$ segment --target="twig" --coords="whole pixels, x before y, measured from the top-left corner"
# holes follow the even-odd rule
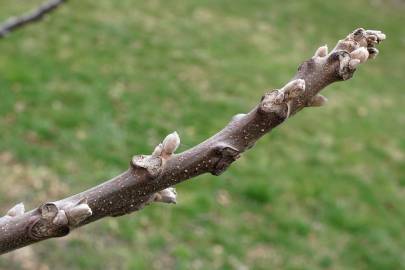
[[[54,10],[63,3],[68,0],[51,0],[44,3],[34,10],[30,11],[23,15],[18,17],[12,17],[5,21],[0,27],[0,38],[4,38],[6,36],[12,31],[14,31],[24,26],[37,21],[41,20],[47,14]]]
[[[151,155],[139,155],[132,158],[129,169],[120,175],[96,187],[56,202],[48,202],[30,212],[24,213],[24,206],[20,204],[12,208],[5,217],[0,218],[0,254],[49,238],[65,236],[73,229],[108,216],[118,216],[136,211],[153,202],[176,203],[176,191],[171,187],[181,182],[207,172],[216,175],[223,173],[242,153],[253,146],[256,141],[288,118],[305,107],[320,106],[325,104],[326,98],[318,94],[324,88],[331,83],[351,78],[358,65],[375,56],[378,52],[374,46],[385,38],[384,34],[378,31],[367,31],[363,29],[358,29],[339,42],[329,54],[326,46],[320,47],[312,58],[301,64],[295,77],[283,87],[266,93],[261,99],[258,105],[246,114],[237,114],[224,129],[200,144],[180,154],[173,154],[181,140],[176,133],[169,134],[155,149]]]

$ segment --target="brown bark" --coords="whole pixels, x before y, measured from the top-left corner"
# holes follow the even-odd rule
[[[22,204],[17,205],[9,211],[7,215],[0,219],[0,254],[49,238],[65,236],[71,230],[104,217],[124,215],[141,209],[146,205],[155,201],[174,203],[176,193],[172,187],[178,183],[208,172],[214,175],[222,174],[243,152],[252,147],[258,139],[286,120],[290,116],[296,113],[305,107],[322,106],[327,99],[317,93],[331,83],[351,78],[358,65],[375,56],[378,52],[374,46],[385,39],[385,35],[378,31],[358,29],[339,42],[329,54],[326,46],[320,47],[313,57],[299,66],[297,74],[283,88],[265,93],[258,105],[246,114],[238,114],[219,132],[200,144],[179,154],[174,154],[180,140],[176,132],[168,135],[162,143],[157,146],[151,155],[134,156],[127,171],[112,179],[88,190],[56,202],[48,202],[25,214]]]

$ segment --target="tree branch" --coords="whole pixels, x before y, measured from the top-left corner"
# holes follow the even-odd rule
[[[129,169],[120,175],[91,189],[56,202],[48,202],[25,214],[23,205],[19,204],[12,208],[4,217],[0,218],[0,254],[49,238],[65,236],[74,229],[107,216],[118,216],[136,211],[153,202],[176,203],[176,192],[171,186],[204,173],[219,175],[246,150],[252,147],[259,138],[305,107],[324,105],[327,99],[318,94],[326,85],[351,78],[358,65],[375,56],[379,52],[374,46],[386,38],[380,31],[365,30],[360,28],[338,42],[335,48],[329,54],[326,46],[320,47],[312,58],[301,64],[295,77],[283,87],[266,93],[261,99],[258,105],[246,114],[237,114],[224,129],[200,144],[180,154],[173,154],[181,140],[176,132],[170,134],[155,149],[151,155],[139,155],[132,158]]]
[[[34,22],[39,21],[47,14],[54,10],[63,3],[68,0],[50,0],[41,5],[36,9],[28,12],[19,17],[11,17],[0,26],[0,38],[4,38],[6,36],[12,31],[14,31],[24,26]]]

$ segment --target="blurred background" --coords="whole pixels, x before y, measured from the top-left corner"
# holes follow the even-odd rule
[[[292,77],[300,63],[311,56],[319,46],[327,43],[330,47],[357,27],[383,30],[388,38],[380,47],[378,59],[361,66],[352,80],[332,85],[323,94],[330,99],[326,107],[304,110],[263,138],[225,173],[218,177],[205,175],[178,185],[178,205],[154,204],[132,215],[105,219],[80,229],[62,239],[54,239],[2,256],[0,262],[0,269],[357,269],[405,269],[405,98],[404,94],[405,34],[405,3],[399,0],[322,1],[240,0],[162,1],[98,0],[94,1],[69,1],[41,22],[23,28],[0,41],[0,212],[4,213],[16,203],[23,201],[29,210],[47,200],[56,200],[98,184],[126,170],[132,154],[151,153],[154,146],[173,130],[177,130],[182,138],[181,152],[219,131],[235,114],[250,111],[267,89],[280,87]],[[21,14],[37,6],[41,0],[0,0],[0,20]]]

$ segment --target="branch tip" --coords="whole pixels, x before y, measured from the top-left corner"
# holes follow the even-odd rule
[[[380,42],[386,39],[386,33],[385,35],[382,31],[376,30],[367,30],[364,32],[370,36],[376,36],[377,38],[377,42]]]

